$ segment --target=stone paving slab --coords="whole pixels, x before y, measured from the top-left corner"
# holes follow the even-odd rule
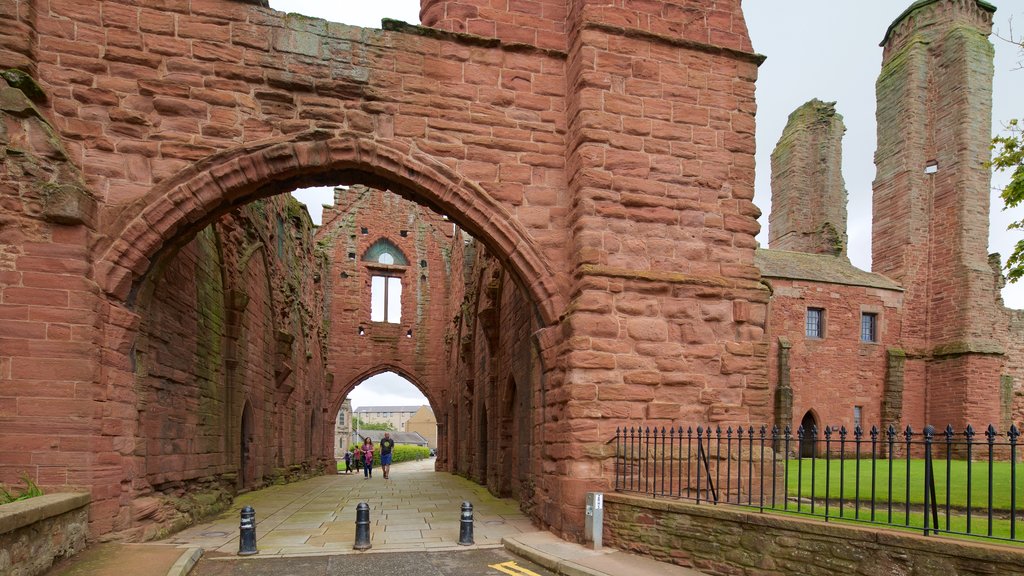
[[[458,546],[462,501],[470,501],[474,507],[474,530],[476,545],[480,547],[499,547],[502,537],[536,530],[528,518],[519,512],[517,501],[493,497],[481,486],[455,475],[434,471],[434,459],[392,465],[390,479],[352,475],[324,476],[290,484],[271,487],[239,496],[231,509],[216,517],[178,533],[164,541],[181,547],[201,547],[209,551],[232,554],[237,552],[240,509],[248,504],[256,510],[257,544],[260,555],[354,554],[356,504],[366,502],[370,508],[370,533],[373,550],[432,550]]]

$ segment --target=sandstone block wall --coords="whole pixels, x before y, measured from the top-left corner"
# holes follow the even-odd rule
[[[862,406],[861,424],[866,429],[873,425],[883,425],[882,409],[890,348],[898,348],[901,323],[907,320],[901,315],[902,294],[898,291],[869,287],[834,284],[779,278],[769,278],[773,293],[768,316],[769,333],[773,335],[768,360],[773,391],[781,377],[779,370],[780,337],[784,337],[789,346],[788,372],[793,401],[792,414],[780,416],[795,432],[808,410],[813,414],[820,433],[824,426],[845,426],[852,432],[854,424],[854,406]],[[825,310],[825,336],[820,339],[807,338],[805,329],[807,309],[813,307]],[[863,312],[876,313],[878,321],[876,342],[861,342],[861,317]],[[916,425],[922,417],[923,407],[907,401],[903,413]]]
[[[510,6],[497,9],[472,2],[425,2],[437,29],[388,24],[389,30],[367,30],[274,12],[258,2],[195,0],[189,2],[3,0],[0,67],[18,66],[33,75],[41,91],[4,109],[4,146],[34,153],[4,160],[3,184],[2,319],[21,330],[0,358],[0,373],[10,378],[0,397],[0,413],[27,448],[2,452],[5,474],[30,464],[41,484],[89,486],[94,492],[93,531],[97,534],[172,523],[149,498],[192,492],[201,477],[218,484],[259,482],[271,469],[301,466],[330,443],[319,430],[326,393],[334,410],[349,382],[315,374],[325,361],[302,311],[315,283],[293,285],[274,259],[282,233],[271,219],[251,238],[219,219],[248,203],[307,185],[365,184],[389,189],[449,214],[509,272],[484,304],[454,283],[447,302],[475,302],[473,327],[464,321],[444,354],[459,353],[467,336],[471,352],[438,408],[465,403],[451,429],[471,423],[474,451],[531,437],[529,452],[507,460],[498,449],[467,463],[497,491],[536,495],[538,520],[573,538],[581,533],[584,493],[608,482],[609,453],[602,447],[616,425],[633,418],[671,419],[694,413],[718,422],[762,421],[770,412],[762,328],[767,297],[752,263],[759,210],[753,205],[754,81],[760,57],[752,53],[738,0],[633,3],[545,2],[538,21]],[[456,34],[481,20],[494,24],[491,38]],[[484,327],[505,321],[494,350]],[[239,437],[217,437],[221,426]],[[216,280],[218,265],[232,271]],[[542,410],[541,419],[517,416]]]
[[[945,538],[929,538],[904,532],[856,527],[753,512],[730,507],[698,506],[662,500],[656,501],[610,493],[605,498],[605,544],[619,548],[650,555],[661,560],[695,568],[706,574],[720,576],[779,576],[793,574],[812,576],[830,576],[836,574],[854,574],[868,576],[903,574],[918,576],[941,574],[964,576],[984,573],[1010,576],[1024,574],[1024,554],[1014,547],[990,546]]]
[[[85,549],[88,535],[88,494],[57,493],[44,495],[0,506],[0,573],[11,576],[34,576],[45,573],[55,562],[68,558]]]
[[[435,407],[449,384],[443,359],[444,332],[452,315],[447,295],[453,284],[461,281],[461,262],[453,261],[452,244],[462,241],[460,232],[440,215],[390,192],[358,186],[347,189],[336,189],[333,207],[325,207],[323,224],[317,232],[317,240],[330,254],[331,269],[325,286],[329,291],[331,336],[330,343],[331,370],[338,384],[330,401],[339,407],[349,391],[365,379],[379,372],[394,371],[412,381]],[[371,280],[373,276],[397,278],[401,281],[401,306],[400,323],[371,321]],[[383,242],[405,259],[389,266],[378,264],[376,255]]]

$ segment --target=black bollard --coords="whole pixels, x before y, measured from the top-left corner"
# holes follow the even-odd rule
[[[473,508],[471,502],[463,501],[461,508],[461,519],[460,526],[459,545],[474,545],[473,530]]]
[[[250,506],[246,506],[241,510],[240,529],[240,538],[238,555],[251,555],[259,553],[256,545],[255,510]]]
[[[367,503],[363,502],[357,505],[355,542],[353,548],[356,550],[366,550],[372,547],[370,539],[370,530],[369,507]]]

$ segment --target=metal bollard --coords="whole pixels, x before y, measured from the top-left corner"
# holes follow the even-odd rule
[[[249,506],[245,506],[241,511],[240,516],[240,538],[238,555],[252,555],[258,553],[256,542],[255,511],[253,507]]]
[[[355,542],[353,548],[356,550],[366,550],[372,547],[370,539],[370,530],[369,507],[367,503],[363,502],[357,505]]]
[[[471,502],[463,501],[461,508],[461,513],[460,532],[458,545],[474,545],[473,530],[473,508]]]

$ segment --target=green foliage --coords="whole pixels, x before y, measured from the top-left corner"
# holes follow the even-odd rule
[[[419,460],[430,457],[430,449],[427,447],[411,445],[397,444],[393,447],[392,456],[392,464],[396,463]],[[380,455],[379,446],[375,444],[373,466],[378,468],[380,464]],[[351,445],[349,449],[355,454],[357,449],[362,445],[357,443]],[[338,463],[338,470],[341,471],[345,469],[343,460]],[[355,469],[355,463],[353,463],[353,469]]]
[[[1008,134],[993,137],[993,145],[994,155],[990,165],[997,171],[1009,171],[1012,179],[1000,194],[1005,204],[1005,209],[1016,208],[1024,201],[1024,135],[1023,131],[1024,127],[1016,118],[1007,123]],[[1005,265],[1009,282],[1015,282],[1024,276],[1024,239],[1017,242]],[[1011,230],[1024,230],[1024,220],[1016,220],[1007,227]]]
[[[4,504],[28,499],[34,497],[43,495],[43,491],[25,474],[22,474],[21,479],[26,484],[25,488],[16,493],[8,491],[3,485],[0,485],[0,504]]]

